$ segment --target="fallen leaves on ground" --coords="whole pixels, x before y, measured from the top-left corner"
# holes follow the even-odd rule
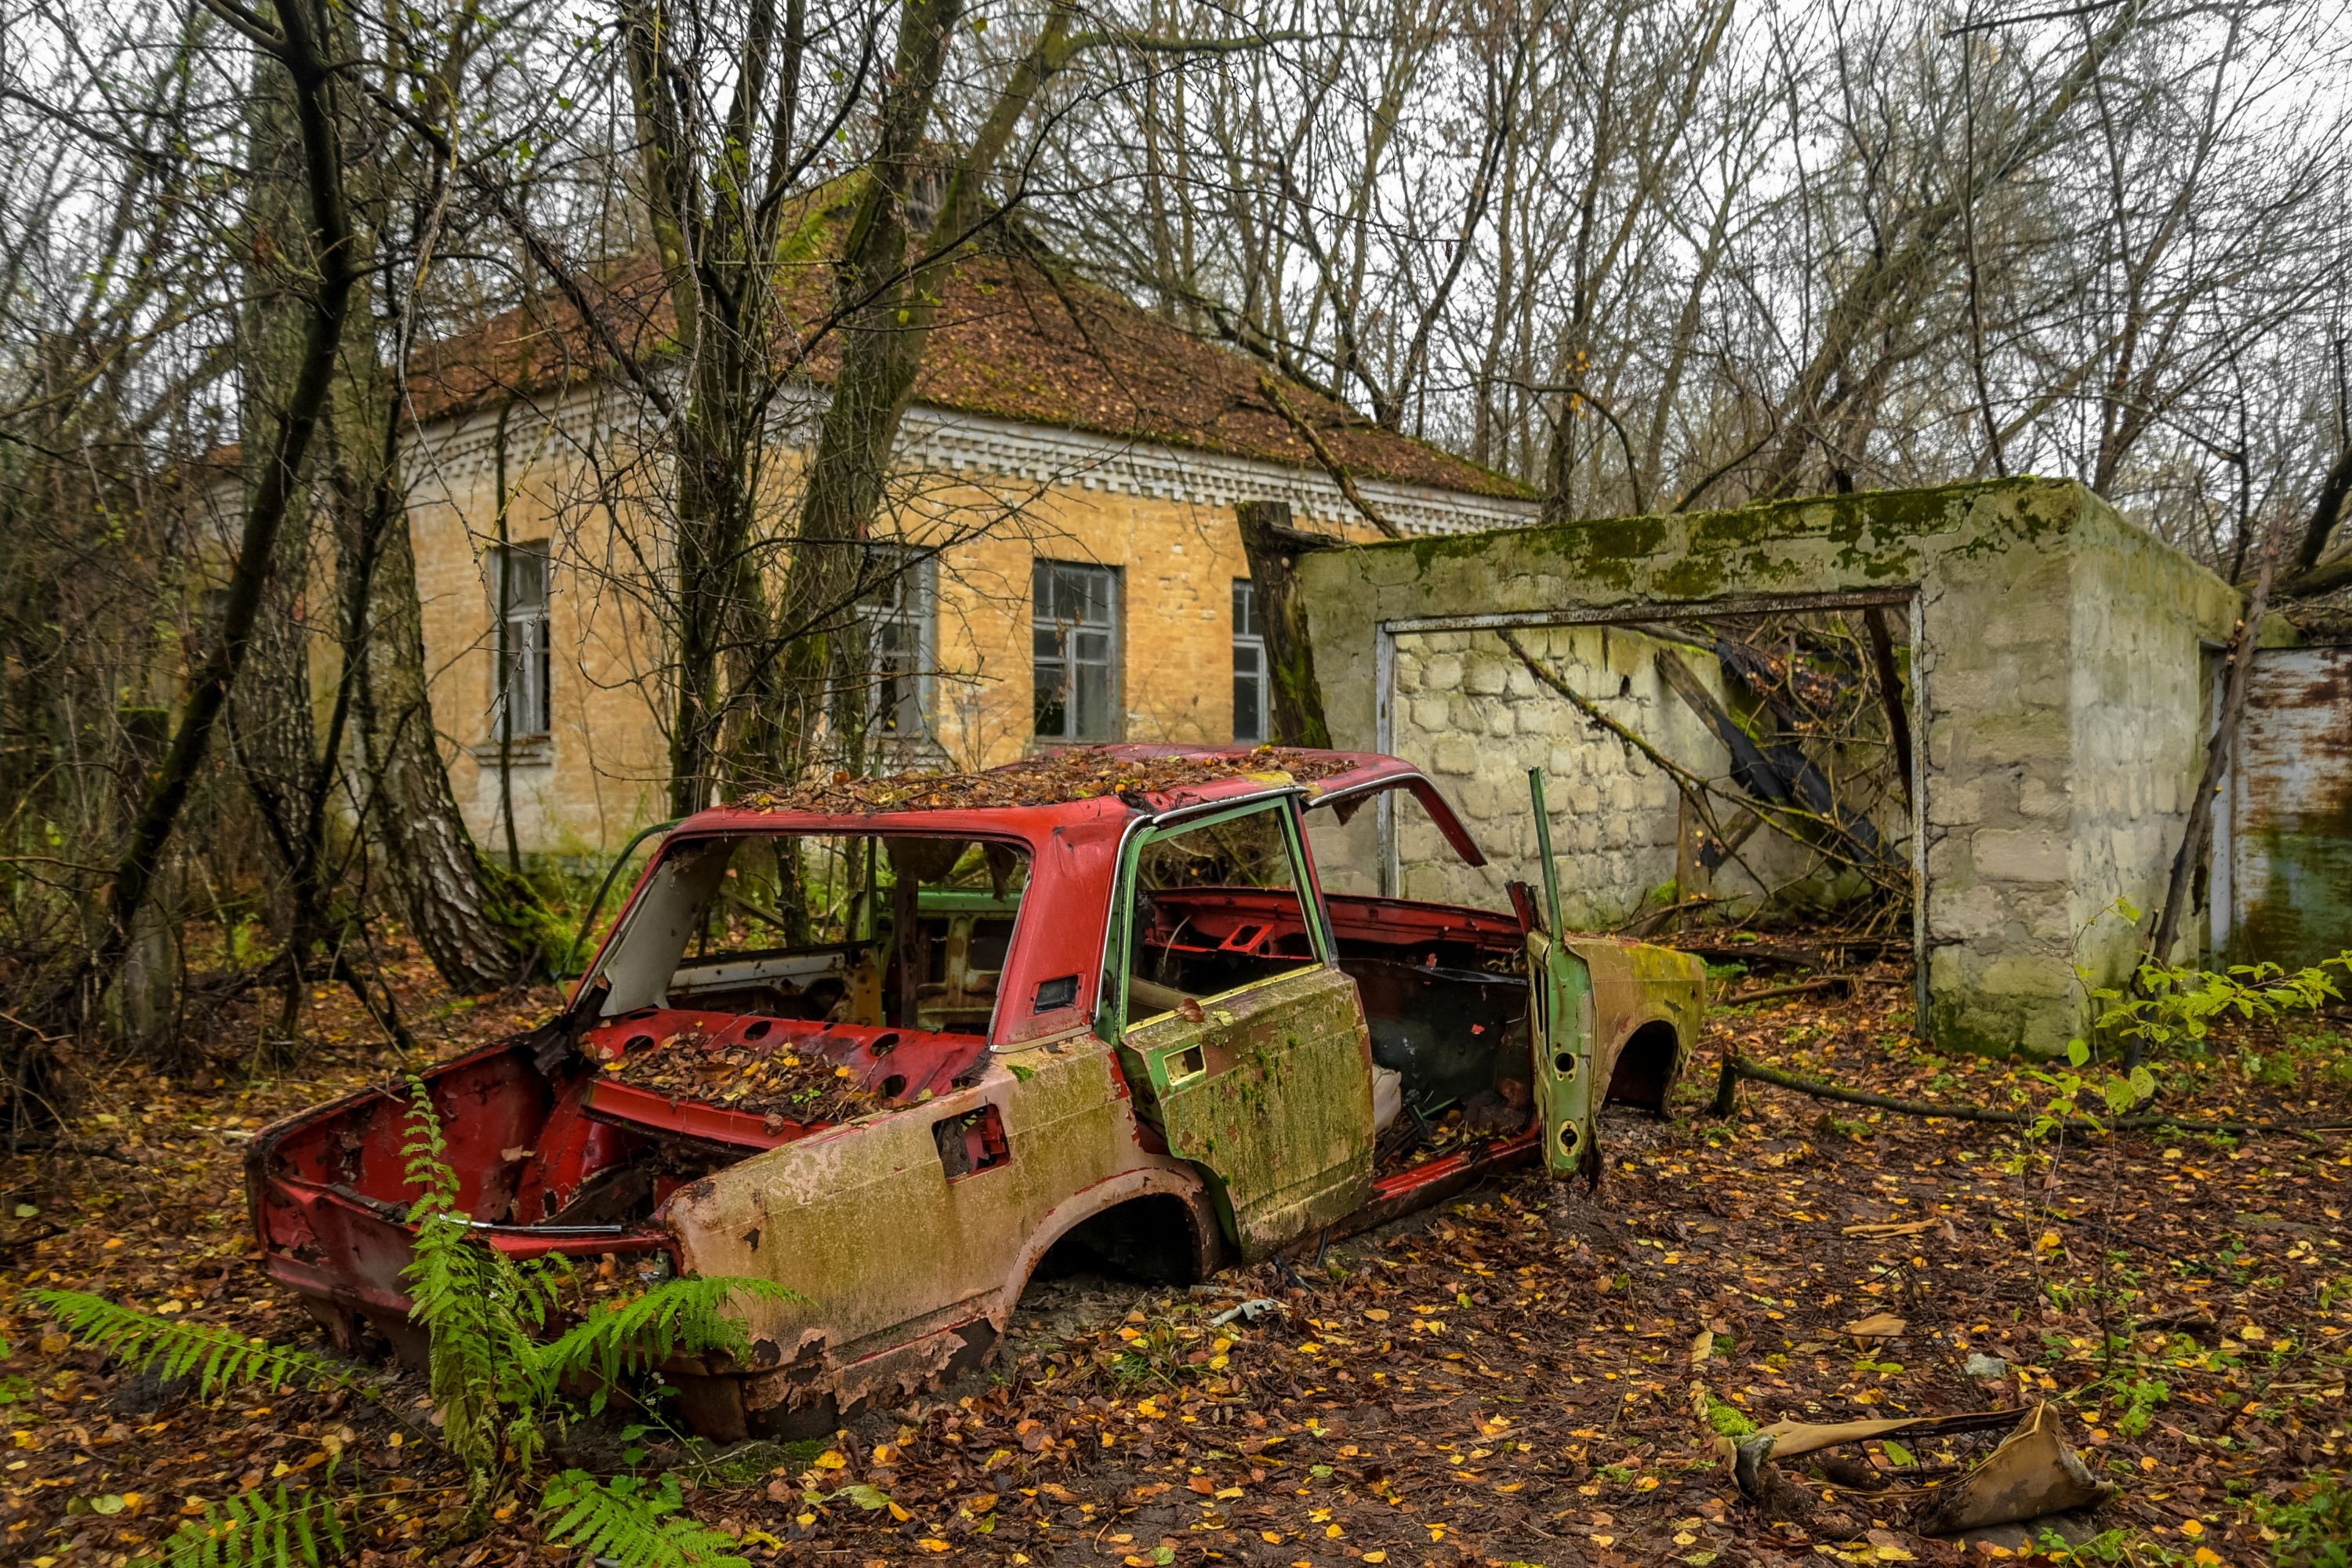
[[[1771,1522],[1739,1500],[1713,1449],[1716,1430],[1784,1417],[1827,1422],[2053,1402],[2096,1472],[2125,1489],[2101,1517],[2150,1563],[2259,1564],[2271,1557],[2256,1507],[2347,1461],[2345,1383],[2352,1267],[2344,1255],[2347,1142],[2144,1136],[2028,1145],[2012,1129],[1898,1118],[1748,1084],[1731,1120],[1706,1117],[1706,1067],[1727,1046],[1801,1073],[1885,1091],[1993,1105],[2038,1089],[2028,1066],[1945,1056],[1916,1045],[1885,986],[1847,1002],[1797,998],[1718,1015],[1671,1121],[1611,1112],[1599,1193],[1522,1172],[1315,1257],[1231,1271],[1194,1289],[1126,1288],[1097,1321],[1015,1343],[1009,1360],[910,1408],[860,1416],[815,1454],[767,1446],[690,1468],[686,1449],[647,1439],[646,1467],[687,1468],[690,1505],[761,1562],[1635,1565],[1962,1561],[1960,1548],[1904,1533],[1866,1493],[1841,1497],[1843,1534]],[[421,1384],[408,1378],[387,1407],[293,1390],[247,1390],[203,1404],[67,1344],[22,1297],[41,1285],[82,1288],[235,1331],[314,1345],[304,1314],[256,1268],[239,1177],[242,1146],[266,1120],[385,1073],[339,994],[315,1001],[313,1052],[298,1076],[202,1090],[130,1065],[104,1068],[63,1153],[20,1156],[9,1168],[0,1327],[16,1351],[0,1381],[0,1558],[48,1567],[122,1563],[207,1499],[313,1476],[332,1459],[401,1512],[371,1561],[466,1568],[562,1561],[514,1510],[463,1539],[459,1482],[431,1443]],[[2225,1049],[2209,1065],[2168,1068],[2165,1104],[2204,1114],[2347,1121],[2342,1089],[2242,1072]],[[441,1010],[428,1037],[446,1051],[546,1016],[549,994]],[[583,1462],[616,1468],[623,1445],[599,1426],[573,1437]],[[415,966],[405,979],[412,1016],[441,1003]],[[1261,1297],[1286,1309],[1214,1325],[1220,1312]]]

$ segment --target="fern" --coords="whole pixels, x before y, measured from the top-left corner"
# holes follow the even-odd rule
[[[82,1291],[49,1289],[36,1293],[36,1300],[76,1339],[119,1360],[137,1372],[159,1363],[165,1380],[194,1376],[202,1399],[229,1386],[247,1384],[278,1384],[297,1380],[331,1386],[352,1385],[351,1375],[319,1357],[217,1328],[158,1317]]]
[[[545,1270],[526,1268],[470,1235],[457,1207],[457,1180],[446,1161],[446,1142],[425,1085],[415,1078],[404,1149],[409,1187],[420,1191],[409,1211],[417,1226],[413,1258],[403,1273],[412,1299],[411,1320],[428,1331],[428,1391],[443,1419],[443,1437],[481,1493],[510,1445],[527,1472],[540,1447],[540,1382],[532,1373],[539,1348],[532,1334],[544,1324],[553,1288]]]
[[[344,1505],[318,1489],[293,1490],[281,1484],[274,1492],[252,1490],[207,1506],[204,1514],[183,1524],[161,1547],[161,1561],[170,1568],[286,1568],[297,1563],[318,1568],[350,1555]]]
[[[637,1478],[622,1478],[607,1482],[573,1468],[552,1478],[542,1490],[541,1504],[544,1535],[550,1544],[575,1547],[591,1558],[610,1558],[634,1568],[749,1568],[748,1561],[737,1553],[735,1540],[683,1514],[677,1478],[667,1474],[650,1494]]]
[[[673,1355],[720,1351],[740,1357],[746,1348],[742,1325],[721,1310],[732,1295],[769,1300],[795,1301],[805,1299],[772,1281],[744,1278],[693,1276],[670,1279],[635,1298],[593,1312],[556,1340],[535,1350],[539,1364],[551,1387],[578,1374],[593,1373],[609,1384],[627,1373],[649,1369]]]

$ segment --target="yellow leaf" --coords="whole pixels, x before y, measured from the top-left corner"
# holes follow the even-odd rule
[[[937,1553],[942,1553],[950,1550],[950,1542],[937,1538],[922,1538],[918,1542],[923,1549]]]
[[[2210,1547],[2200,1546],[2193,1555],[2192,1562],[2201,1568],[2214,1568],[2224,1561]]]
[[[2204,1527],[2201,1521],[2193,1518],[2183,1521],[2179,1527],[2182,1533],[2192,1538],[2201,1535],[2204,1531]]]
[[[839,1451],[829,1449],[818,1456],[814,1462],[815,1468],[835,1470],[845,1468],[847,1461],[845,1456]]]
[[[1361,1561],[1370,1563],[1378,1564],[1385,1562],[1386,1554],[1384,1551],[1376,1551],[1365,1552]]]
[[[889,1512],[898,1522],[907,1522],[911,1517],[909,1511],[894,1500],[887,1505]]]
[[[1279,1544],[1284,1538],[1281,1532],[1274,1531],[1262,1531],[1260,1534],[1262,1540],[1270,1544]]]
[[[1336,1523],[1327,1525],[1325,1531],[1327,1538],[1336,1539],[1341,1537],[1343,1533],[1342,1527]]]

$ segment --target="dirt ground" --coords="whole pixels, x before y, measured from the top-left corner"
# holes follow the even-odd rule
[[[2022,1065],[1940,1057],[1908,1036],[1907,991],[1892,970],[1846,1000],[1811,994],[1717,1011],[1669,1120],[1611,1113],[1599,1192],[1523,1172],[1324,1252],[1169,1291],[1079,1273],[1034,1287],[999,1363],[907,1410],[865,1415],[829,1443],[707,1451],[651,1440],[637,1463],[682,1471],[693,1511],[739,1535],[754,1563],[1583,1564],[1953,1561],[2037,1554],[2021,1531],[1963,1546],[1908,1533],[1899,1495],[1813,1485],[1808,1519],[1772,1519],[1739,1497],[1716,1448],[1716,1428],[1787,1416],[1819,1421],[2052,1404],[2115,1500],[2066,1526],[2085,1559],[2201,1565],[2270,1562],[2313,1479],[2346,1469],[2352,1262],[2343,1249],[2352,1138],[2133,1136],[2030,1144],[2011,1128],[1884,1115],[1751,1084],[1728,1121],[1705,1113],[1727,1045],[1798,1072],[1934,1100],[1998,1106],[2043,1089]],[[68,1148],[14,1160],[0,1215],[0,1331],[15,1352],[0,1370],[0,1562],[123,1563],[208,1500],[338,1471],[385,1501],[390,1522],[363,1560],[467,1568],[562,1561],[511,1509],[485,1534],[450,1540],[462,1496],[439,1453],[381,1407],[291,1389],[239,1391],[205,1404],[71,1345],[27,1299],[41,1286],[70,1286],[248,1334],[317,1345],[304,1316],[261,1278],[246,1223],[239,1160],[256,1128],[396,1066],[340,994],[319,996],[314,1055],[297,1074],[255,1081],[97,1064]],[[2316,1053],[2273,1032],[2164,1072],[2167,1109],[2318,1123],[2352,1121],[2352,1095]],[[454,1004],[414,967],[404,978],[418,1033],[443,1052],[545,1016],[554,993]],[[574,1432],[576,1454],[616,1465],[625,1447],[609,1427]],[[226,1058],[247,1026],[231,1012],[210,1027]],[[425,1405],[413,1378],[390,1401],[416,1423]],[[1874,1313],[1903,1320],[1889,1336],[1846,1331]]]

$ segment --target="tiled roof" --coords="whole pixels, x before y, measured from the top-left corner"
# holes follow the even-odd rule
[[[983,253],[960,263],[942,300],[916,388],[916,401],[935,407],[1314,468],[1314,454],[1261,396],[1257,364],[1185,331],[1101,288],[1053,272],[1031,259]],[[550,296],[419,350],[410,375],[415,416],[425,420],[461,413],[509,395],[541,394],[607,373],[612,364],[566,300]],[[1515,500],[1531,494],[1517,482],[1372,423],[1302,386],[1286,385],[1284,401],[1316,426],[1340,462],[1360,477]],[[608,268],[593,297],[616,339],[645,362],[668,351],[676,319],[657,267],[644,258]],[[829,306],[831,267],[820,261],[795,268],[783,288],[782,313],[802,333],[813,331]],[[837,335],[825,336],[806,366],[813,380],[827,380],[837,363]]]

